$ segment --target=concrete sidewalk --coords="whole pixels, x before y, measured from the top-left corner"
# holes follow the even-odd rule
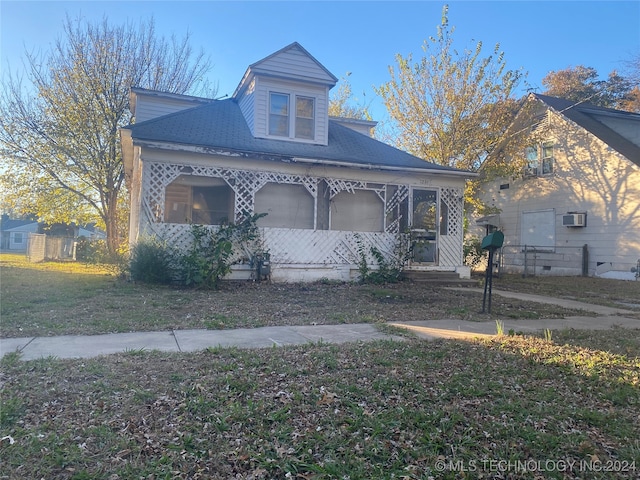
[[[139,332],[83,336],[74,335],[50,337],[0,338],[0,357],[11,352],[19,352],[23,360],[51,357],[64,358],[86,358],[128,351],[155,350],[170,352],[188,352],[201,350],[211,347],[227,347],[256,348],[303,344],[314,342],[339,343],[388,339],[403,341],[403,337],[382,332],[375,324],[340,324],[335,325],[291,326],[227,330],[172,330],[153,332]],[[633,329],[640,329],[640,319],[623,316],[640,313],[629,310],[601,306],[568,300],[493,290],[494,295],[562,306],[597,313],[598,317],[578,316],[559,319],[521,320],[503,321],[504,331],[529,332],[564,329],[607,329],[616,326]],[[409,330],[424,339],[489,337],[496,334],[495,319],[479,322],[450,319],[411,322],[394,322],[389,324]],[[461,290],[477,290],[462,287]]]
[[[189,352],[201,350],[211,347],[226,347],[259,348],[322,342],[329,343],[339,343],[385,339],[403,340],[403,337],[383,333],[374,324],[342,324],[334,325],[267,327],[245,329],[223,330],[173,330],[150,332],[138,332],[84,336],[74,335],[48,337],[0,338],[0,357],[11,352],[20,352],[22,361],[46,357],[67,358],[86,358],[129,351],[154,350],[169,352]]]

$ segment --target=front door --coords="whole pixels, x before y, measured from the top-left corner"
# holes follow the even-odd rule
[[[413,250],[412,263],[425,264],[437,264],[437,244],[438,194],[437,190],[413,189],[411,197],[412,203],[412,212],[411,239]]]

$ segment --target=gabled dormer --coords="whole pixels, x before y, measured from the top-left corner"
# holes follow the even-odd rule
[[[328,121],[329,91],[339,80],[332,74],[300,45],[295,42],[288,46],[249,66],[233,95],[240,107],[246,121],[254,137],[324,145],[328,144]]]

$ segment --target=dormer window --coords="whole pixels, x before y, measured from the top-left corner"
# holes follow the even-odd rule
[[[271,93],[270,98],[269,135],[288,137],[289,135],[289,95],[278,93]]]
[[[269,119],[269,135],[274,136],[291,138],[290,132],[294,132],[293,138],[304,140],[314,140],[315,136],[315,98],[306,96],[300,96],[293,94],[270,92]],[[295,116],[290,115],[290,107],[291,97],[295,103]]]
[[[314,119],[315,117],[314,99],[309,97],[304,97],[300,96],[296,98],[296,115],[295,136],[296,138],[313,140],[314,138],[315,123]]]

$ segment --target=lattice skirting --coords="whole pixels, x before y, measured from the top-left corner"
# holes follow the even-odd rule
[[[262,227],[260,230],[263,248],[270,253],[272,265],[283,264],[344,265],[357,264],[360,258],[359,246],[365,254],[368,262],[373,265],[375,261],[370,253],[370,247],[375,246],[382,254],[391,259],[396,246],[400,239],[397,234],[376,232],[326,231]],[[187,249],[191,241],[190,226],[182,224],[152,224],[145,230],[144,235],[157,237],[170,244],[182,249]],[[238,257],[242,256],[239,251]]]

